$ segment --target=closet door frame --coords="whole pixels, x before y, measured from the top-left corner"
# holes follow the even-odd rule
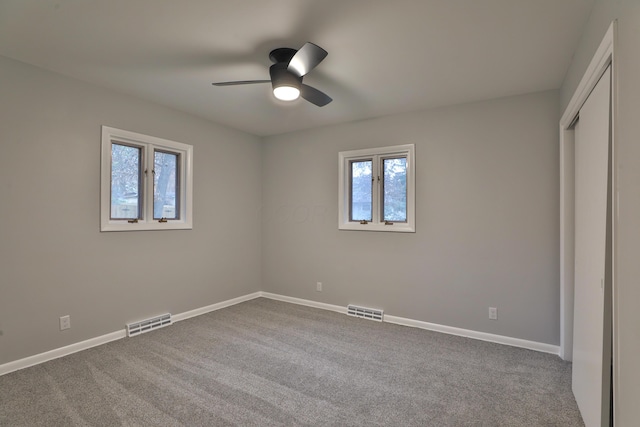
[[[610,228],[608,232],[611,237],[611,249],[609,262],[611,267],[610,281],[612,296],[612,343],[614,410],[615,406],[617,364],[617,295],[615,281],[617,269],[616,254],[616,235],[618,212],[618,206],[616,146],[616,125],[617,71],[615,51],[617,23],[612,22],[563,115],[560,121],[560,322],[560,357],[571,362],[573,358],[574,277],[574,264],[575,254],[574,250],[575,186],[575,144],[573,124],[582,106],[608,66],[611,66],[611,147],[610,160],[612,167],[609,191],[612,212]]]

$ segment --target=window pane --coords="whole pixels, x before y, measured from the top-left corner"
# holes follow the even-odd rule
[[[179,208],[178,204],[179,198],[178,190],[180,187],[178,180],[179,154],[169,152],[165,152],[156,150],[154,153],[154,219],[166,218],[169,219],[179,219]]]
[[[383,159],[383,169],[384,173],[382,198],[383,196],[383,221],[398,222],[406,222],[407,218],[407,187],[406,164],[406,157],[400,158],[389,158]]]
[[[366,161],[355,161],[351,162],[351,183],[350,218],[351,221],[358,221],[363,220],[372,221],[372,160]]]
[[[140,218],[141,196],[141,169],[142,152],[140,147],[136,147],[120,144],[112,143],[111,176],[111,219],[131,219]]]

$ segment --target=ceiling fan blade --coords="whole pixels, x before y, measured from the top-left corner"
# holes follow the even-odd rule
[[[305,75],[319,64],[328,54],[324,49],[312,43],[308,42],[297,51],[288,64],[288,70],[292,73],[299,77],[301,77]]]
[[[212,85],[217,86],[228,86],[243,85],[252,84],[265,83],[269,83],[272,81],[270,80],[251,80],[247,81],[236,81],[222,82],[218,82],[212,83]]]
[[[332,101],[332,98],[327,95],[319,90],[305,84],[301,85],[300,93],[301,97],[312,103],[317,106],[321,107],[326,105]]]

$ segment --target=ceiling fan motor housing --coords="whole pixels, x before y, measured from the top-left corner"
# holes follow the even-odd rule
[[[302,81],[302,77],[297,76],[287,70],[288,64],[281,62],[273,64],[270,68],[270,74],[273,88],[284,86],[289,86],[297,88],[299,90],[301,87]]]

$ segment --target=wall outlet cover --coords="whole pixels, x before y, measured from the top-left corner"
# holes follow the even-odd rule
[[[60,330],[65,330],[70,328],[71,326],[70,319],[70,315],[68,315],[60,317]]]

